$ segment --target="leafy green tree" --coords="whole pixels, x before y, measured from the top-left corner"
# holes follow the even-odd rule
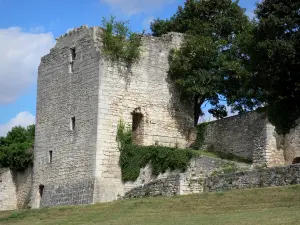
[[[6,137],[0,137],[0,167],[9,167],[15,170],[22,170],[26,168],[32,162],[33,156],[33,149],[35,133],[35,125],[31,125],[26,128],[20,126],[14,127],[8,133]]]
[[[258,98],[267,105],[269,120],[274,123],[279,133],[287,133],[294,124],[295,120],[300,116],[300,0],[265,0],[257,5],[256,13],[258,21],[253,33],[253,40],[252,51],[248,51],[251,57],[251,63],[252,75],[251,79],[252,85],[249,89],[258,94]]]
[[[199,116],[203,114],[201,108],[207,101],[213,107],[208,111],[216,117],[221,118],[227,115],[226,108],[226,104],[234,105],[238,102],[234,101],[237,97],[242,102],[241,94],[243,81],[250,75],[245,65],[244,61],[249,61],[249,58],[244,51],[242,43],[244,38],[251,34],[252,25],[248,18],[245,14],[245,10],[238,5],[238,1],[224,0],[208,0],[204,1],[196,0],[187,0],[182,8],[180,6],[174,16],[167,20],[156,20],[150,25],[154,36],[159,36],[171,31],[185,33],[185,38],[182,44],[181,48],[173,50],[170,55],[170,64],[169,75],[178,85],[184,98],[189,100],[194,107],[195,125],[197,124]],[[242,111],[246,109],[245,107],[235,107],[234,109]]]

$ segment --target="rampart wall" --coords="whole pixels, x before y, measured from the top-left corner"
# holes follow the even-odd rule
[[[286,167],[277,167],[262,169],[257,169],[257,170],[241,172],[210,177],[204,180],[204,191],[224,191],[237,189],[254,188],[260,187],[281,186],[289,185],[300,184],[300,164],[291,165]]]
[[[1,168],[0,171],[0,211],[5,210],[10,210],[19,209],[27,207],[30,203],[31,198],[32,176],[32,168],[31,166],[25,170],[21,172],[13,171],[8,168]]]
[[[227,160],[223,160],[216,158],[202,156],[191,159],[190,164],[186,171],[182,172],[178,170],[173,171],[169,171],[156,177],[151,176],[151,168],[149,165],[145,168],[141,169],[139,178],[134,182],[128,182],[125,184],[126,190],[124,198],[134,198],[152,196],[164,196],[181,195],[194,194],[203,192],[203,186],[204,180],[208,177],[215,171],[225,167],[229,163]],[[244,169],[249,169],[250,165],[245,164],[241,163],[234,163],[237,168]]]

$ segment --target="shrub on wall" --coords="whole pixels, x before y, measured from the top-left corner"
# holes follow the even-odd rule
[[[108,20],[103,17],[102,24],[105,29],[102,35],[103,47],[103,51],[104,55],[108,57],[111,61],[116,62],[122,62],[126,63],[127,67],[131,66],[135,62],[139,60],[140,54],[141,39],[141,35],[138,34],[131,31],[128,26],[128,22],[120,21],[116,21],[114,16]]]

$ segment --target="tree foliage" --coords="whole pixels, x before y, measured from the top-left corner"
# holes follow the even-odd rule
[[[258,21],[253,33],[254,43],[252,50],[250,53],[251,57],[252,81],[252,90],[259,90],[263,97],[263,100],[268,107],[267,108],[270,121],[274,123],[279,133],[287,133],[293,125],[295,121],[300,115],[300,0],[266,0],[257,5],[256,13]]]
[[[125,62],[128,67],[139,59],[140,55],[141,35],[138,34],[131,31],[128,25],[128,21],[116,21],[114,16],[108,20],[103,17],[102,22],[103,27],[105,28],[102,35],[103,47],[103,51],[105,56],[106,56],[111,60],[115,62]]]
[[[26,128],[19,126],[13,128],[8,133],[6,137],[0,137],[0,167],[8,167],[15,170],[22,170],[26,168],[32,162],[33,154],[33,149],[35,134],[35,125],[31,125]]]
[[[209,0],[205,1],[195,0],[187,0],[183,7],[179,7],[176,13],[168,20],[156,20],[151,25],[152,32],[156,37],[171,31],[185,33],[185,39],[180,49],[172,50],[170,57],[170,64],[169,75],[178,84],[185,99],[189,99],[193,103],[195,111],[195,125],[202,113],[200,108],[205,102],[209,102],[212,107],[209,112],[220,119],[227,115],[225,98],[231,106],[236,103],[235,98],[240,96],[242,89],[241,85],[249,74],[243,62],[249,60],[243,49],[242,41],[252,29],[252,25],[245,14],[245,10],[239,7],[238,1],[224,0]],[[236,107],[235,109],[242,111],[243,108]]]

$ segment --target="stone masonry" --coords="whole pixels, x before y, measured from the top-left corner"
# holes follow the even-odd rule
[[[237,189],[256,188],[261,187],[280,186],[300,184],[300,164],[296,164],[284,167],[277,167],[261,169],[250,171],[241,172],[228,174],[206,178],[204,182],[204,191],[225,191]]]
[[[179,103],[179,97],[167,75],[169,51],[181,43],[181,35],[172,33],[160,38],[146,36],[142,38],[142,55],[140,61],[129,69],[120,65],[112,63],[101,54],[101,28],[97,27],[90,28],[83,26],[57,39],[56,45],[49,54],[43,57],[39,66],[37,108],[36,138],[35,142],[32,207],[41,207],[71,204],[85,204],[115,200],[120,196],[124,195],[124,185],[121,181],[121,172],[118,164],[119,158],[119,152],[116,140],[117,123],[122,119],[131,126],[136,114],[139,115],[139,126],[138,141],[145,145],[158,144],[166,146],[176,146],[185,147],[187,142],[188,130],[192,125],[192,112]]]
[[[203,188],[204,180],[210,176],[214,172],[225,166],[229,163],[233,163],[226,160],[222,160],[217,158],[213,158],[205,156],[200,156],[191,159],[190,164],[186,171],[182,172],[178,170],[172,171],[168,171],[164,174],[160,174],[156,177],[151,176],[151,168],[148,164],[145,168],[141,169],[139,178],[134,182],[129,182],[125,183],[126,191],[124,198],[134,198],[152,196],[168,196],[179,195],[194,194],[203,192]],[[242,163],[234,163],[239,170],[249,170],[250,165]]]
[[[157,145],[186,148],[190,142],[189,137],[194,136],[190,129],[193,125],[192,107],[184,105],[180,100],[179,93],[167,75],[169,51],[180,46],[182,39],[182,34],[170,33],[158,38],[150,36],[142,36],[141,57],[138,62],[129,67],[109,61],[102,53],[102,28],[82,26],[58,38],[55,47],[51,49],[49,54],[43,57],[39,66],[36,123],[36,133],[31,194],[31,206],[35,208],[61,205],[84,204],[112,201],[139,190],[144,191],[143,187],[153,187],[162,191],[156,190],[155,193],[177,193],[181,194],[198,193],[203,190],[202,182],[207,171],[216,166],[216,161],[209,163],[202,159],[192,160],[188,172],[164,174],[154,178],[149,175],[149,168],[142,169],[141,174],[136,182],[124,184],[121,179],[121,171],[118,163],[120,154],[116,140],[117,125],[120,120],[132,127],[134,143],[142,145]],[[245,114],[210,123],[204,135],[204,147],[214,151],[222,151],[253,159],[255,164],[266,164],[270,166],[289,164],[300,159],[299,124],[285,137],[276,134],[274,127],[268,121],[265,115],[255,112]],[[5,185],[0,184],[0,189],[8,191]],[[3,173],[10,184],[8,173]],[[15,195],[10,191],[9,196]]]
[[[203,143],[202,148],[212,151],[219,151],[229,153],[253,160],[254,165],[263,165],[265,164],[270,167],[275,166],[281,166],[287,164],[291,164],[294,158],[298,156],[299,157],[300,152],[296,151],[300,148],[299,136],[300,126],[298,125],[287,134],[285,136],[281,136],[276,133],[275,128],[268,120],[266,114],[262,112],[261,113],[255,111],[251,112],[226,118],[208,123],[203,134]],[[191,145],[196,138],[196,128],[190,135],[190,143]]]
[[[30,202],[31,197],[32,177],[32,168],[30,165],[27,169],[21,172],[13,171],[8,168],[0,168],[0,211],[5,210],[11,210],[23,208],[27,206]]]

